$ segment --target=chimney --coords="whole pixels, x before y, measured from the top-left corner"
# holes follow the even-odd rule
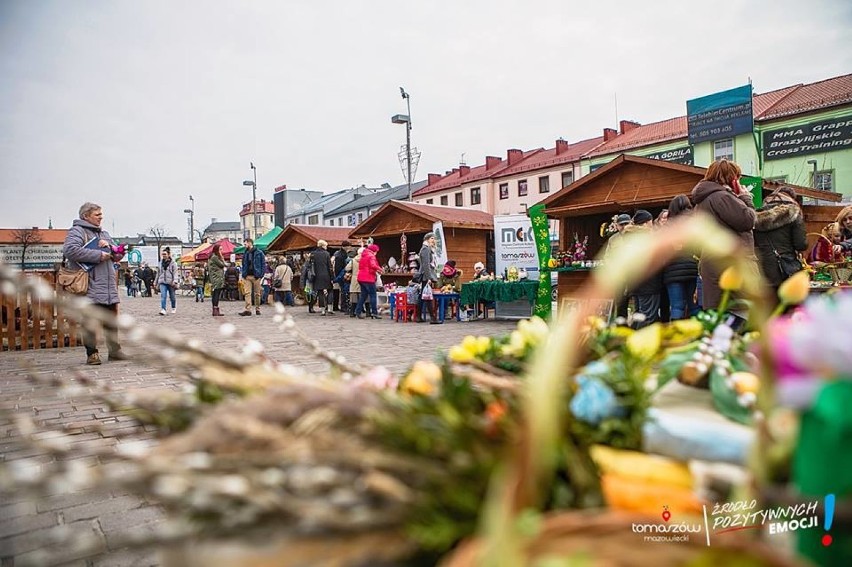
[[[471,166],[464,165],[460,165],[459,168],[460,177],[462,177],[470,173],[471,168],[469,167]]]
[[[507,152],[507,160],[510,167],[521,160],[523,156],[523,152],[518,149],[508,149]]]
[[[567,151],[569,146],[568,142],[560,138],[560,139],[556,140],[556,155],[560,155]]]
[[[427,186],[438,182],[442,177],[440,174],[430,173],[428,175],[428,179]]]
[[[493,156],[486,156],[486,170],[490,170],[498,165],[502,162],[502,158]]]
[[[637,122],[626,120],[621,120],[619,123],[619,130],[621,135],[642,125]]]
[[[604,128],[603,130],[603,134],[604,142],[607,142],[613,139],[618,136],[618,132],[614,129],[610,128]]]

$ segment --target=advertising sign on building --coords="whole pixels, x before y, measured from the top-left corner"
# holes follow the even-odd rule
[[[62,252],[63,244],[35,244],[27,247],[23,268],[25,270],[50,270],[54,269],[55,265],[61,263],[63,256]],[[23,246],[19,244],[11,245],[0,245],[0,261],[11,266],[20,268],[23,251]]]
[[[727,138],[753,131],[752,86],[746,85],[740,87],[687,101],[688,138],[690,144]]]
[[[524,214],[517,214],[513,215],[494,215],[495,247],[495,265],[496,273],[501,275],[512,266],[526,270],[530,279],[537,279],[539,274],[538,257],[530,218]]]
[[[694,165],[693,154],[693,150],[692,146],[685,146],[669,150],[657,152],[639,157],[642,157],[687,165]]]
[[[772,130],[763,132],[763,151],[764,159],[768,161],[817,153],[821,153],[852,148],[852,116],[838,118]]]

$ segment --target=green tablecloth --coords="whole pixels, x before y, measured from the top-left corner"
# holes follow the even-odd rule
[[[538,291],[539,282],[527,280],[515,282],[506,282],[498,280],[491,281],[476,281],[463,284],[460,295],[460,301],[462,305],[473,305],[480,301],[488,301],[511,302],[525,297],[533,305]]]

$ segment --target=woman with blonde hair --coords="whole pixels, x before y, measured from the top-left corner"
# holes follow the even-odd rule
[[[843,260],[843,256],[841,252],[836,252],[834,248],[842,242],[842,234],[839,226],[837,222],[831,222],[823,228],[819,237],[812,248],[809,257],[809,262],[835,263]]]
[[[841,238],[842,242],[834,245],[833,249],[836,254],[849,255],[852,251],[852,204],[843,208],[836,218],[835,221],[840,231]]]
[[[740,167],[734,162],[722,159],[710,165],[703,179],[692,189],[691,198],[696,210],[711,215],[720,226],[727,229],[739,238],[741,245],[741,253],[752,260],[757,271],[757,260],[755,256],[753,230],[756,219],[752,195],[738,183],[741,173]],[[703,309],[717,308],[721,298],[721,290],[719,286],[719,276],[726,266],[711,263],[702,259],[699,263],[699,271],[702,279]]]

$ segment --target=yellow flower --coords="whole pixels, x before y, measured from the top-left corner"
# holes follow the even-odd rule
[[[807,271],[801,270],[793,275],[781,284],[778,290],[778,295],[781,301],[787,305],[796,305],[803,302],[808,296],[810,289],[810,280]]]
[[[441,379],[441,368],[433,362],[417,361],[410,372],[403,381],[402,390],[407,393],[428,396],[435,392]]]
[[[520,330],[513,330],[510,335],[508,344],[503,345],[502,349],[502,353],[506,355],[519,357],[524,355],[527,342]]]
[[[730,266],[723,271],[719,280],[719,285],[720,289],[730,291],[737,291],[742,287],[743,281],[743,277],[739,270],[735,266]]]
[[[730,378],[734,385],[734,388],[738,395],[748,392],[756,394],[759,387],[759,380],[757,376],[750,372],[741,371],[732,373]]]
[[[474,359],[474,355],[462,345],[458,344],[459,345],[453,345],[449,350],[448,355],[450,360],[454,362],[461,363],[467,363]]]
[[[655,323],[631,334],[626,341],[626,345],[629,351],[636,357],[647,360],[652,358],[660,350],[662,343],[662,325],[659,323]]]

